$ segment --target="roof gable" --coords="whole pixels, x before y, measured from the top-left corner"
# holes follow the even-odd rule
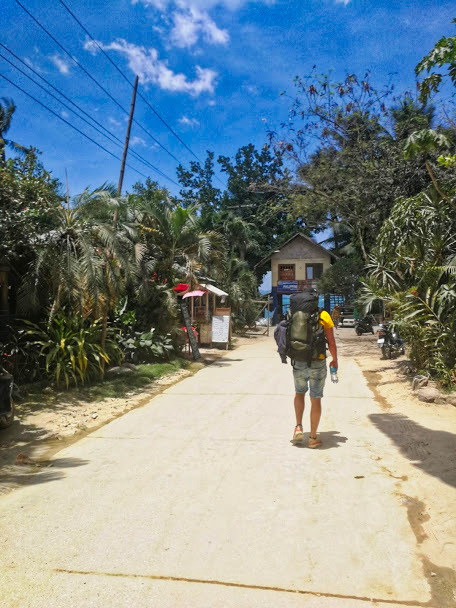
[[[277,249],[272,252],[266,257],[258,263],[255,267],[259,267],[263,265],[267,262],[273,257],[280,257],[279,254],[285,249],[294,241],[299,238],[304,240],[307,248],[311,247],[314,251],[318,253],[320,258],[323,255],[328,256],[335,260],[338,259],[336,255],[326,249],[316,242],[311,238],[304,234],[300,232],[295,234],[284,243]],[[286,255],[283,257],[287,257]]]

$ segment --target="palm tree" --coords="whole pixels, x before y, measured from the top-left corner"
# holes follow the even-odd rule
[[[201,233],[198,227],[197,206],[190,206],[186,208],[171,202],[167,196],[162,195],[158,197],[137,197],[135,204],[136,219],[140,230],[144,236],[148,255],[156,260],[155,271],[157,278],[164,282],[174,283],[177,278],[184,279],[192,285],[198,282],[196,275],[207,264],[217,264],[221,259],[220,253],[224,248],[224,239],[216,232]]]
[[[138,255],[135,245],[125,232],[112,226],[112,215],[109,213],[109,220],[96,220],[94,211],[97,205],[103,207],[103,198],[107,204],[111,199],[111,193],[95,191],[92,196],[87,191],[73,200],[73,206],[60,206],[54,211],[56,223],[55,229],[38,237],[35,242],[36,256],[21,286],[19,305],[25,311],[45,305],[50,305],[49,322],[58,310],[66,310],[67,314],[95,320],[102,318],[101,348],[105,347],[109,314],[113,312],[133,272],[132,268]],[[86,211],[92,207],[91,215]],[[94,203],[93,198],[101,199]]]
[[[249,251],[259,251],[259,245],[255,238],[255,225],[238,216],[234,216],[231,212],[224,221],[223,224],[223,232],[230,246],[231,255],[235,255],[236,251],[237,251],[241,260],[245,260],[246,254]]]
[[[10,127],[13,115],[16,109],[12,99],[6,98],[1,98],[0,101],[0,167],[6,163],[6,145],[19,154],[24,155],[28,152],[28,149],[12,140],[4,138]]]

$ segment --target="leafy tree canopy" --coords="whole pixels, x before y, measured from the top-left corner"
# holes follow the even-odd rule
[[[433,119],[433,110],[415,102],[409,94],[395,97],[393,84],[389,84],[378,90],[370,83],[370,74],[366,73],[362,79],[351,73],[342,81],[332,81],[329,74],[319,75],[314,71],[308,77],[295,79],[296,93],[292,97],[288,121],[284,122],[280,133],[273,132],[269,134],[274,146],[296,164],[299,181],[293,185],[295,214],[305,218],[315,232],[341,223],[345,228],[345,238],[350,234],[351,250],[357,252],[366,262],[379,230],[398,197],[417,194],[430,183],[423,164],[418,158],[404,163],[403,148],[405,139],[418,128],[430,127]],[[338,232],[334,231],[333,241],[337,252],[347,246],[347,238],[340,239]]]
[[[358,284],[359,278],[363,271],[364,265],[361,258],[348,256],[338,260],[324,272],[318,283],[318,288],[321,293],[333,293],[345,296],[347,300],[353,300]]]
[[[456,35],[449,37],[443,37],[436,43],[434,47],[417,65],[415,69],[416,76],[420,76],[423,72],[427,74],[420,84],[420,98],[423,103],[427,102],[433,93],[437,93],[444,81],[449,79],[454,86],[456,86]],[[432,71],[436,68],[441,68],[448,65],[447,73],[440,71]],[[453,19],[453,23],[456,23],[456,19]]]

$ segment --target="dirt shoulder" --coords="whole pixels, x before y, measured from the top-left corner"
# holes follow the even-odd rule
[[[376,456],[384,472],[396,480],[396,495],[407,510],[410,525],[416,536],[418,551],[421,555],[436,606],[448,608],[456,605],[456,521],[453,515],[456,511],[456,407],[448,403],[426,403],[419,401],[412,391],[412,376],[403,373],[410,364],[405,355],[392,360],[383,360],[374,335],[358,337],[352,329],[339,329],[336,334],[340,353],[347,357],[353,357],[361,369],[369,385],[382,409],[382,413],[369,416],[371,422],[388,437],[396,450],[389,450]],[[402,458],[397,458],[398,450]]]

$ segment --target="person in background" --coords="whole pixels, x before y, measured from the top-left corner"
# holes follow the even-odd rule
[[[334,325],[337,330],[340,322],[340,309],[339,305],[335,305],[332,311],[331,317]]]

